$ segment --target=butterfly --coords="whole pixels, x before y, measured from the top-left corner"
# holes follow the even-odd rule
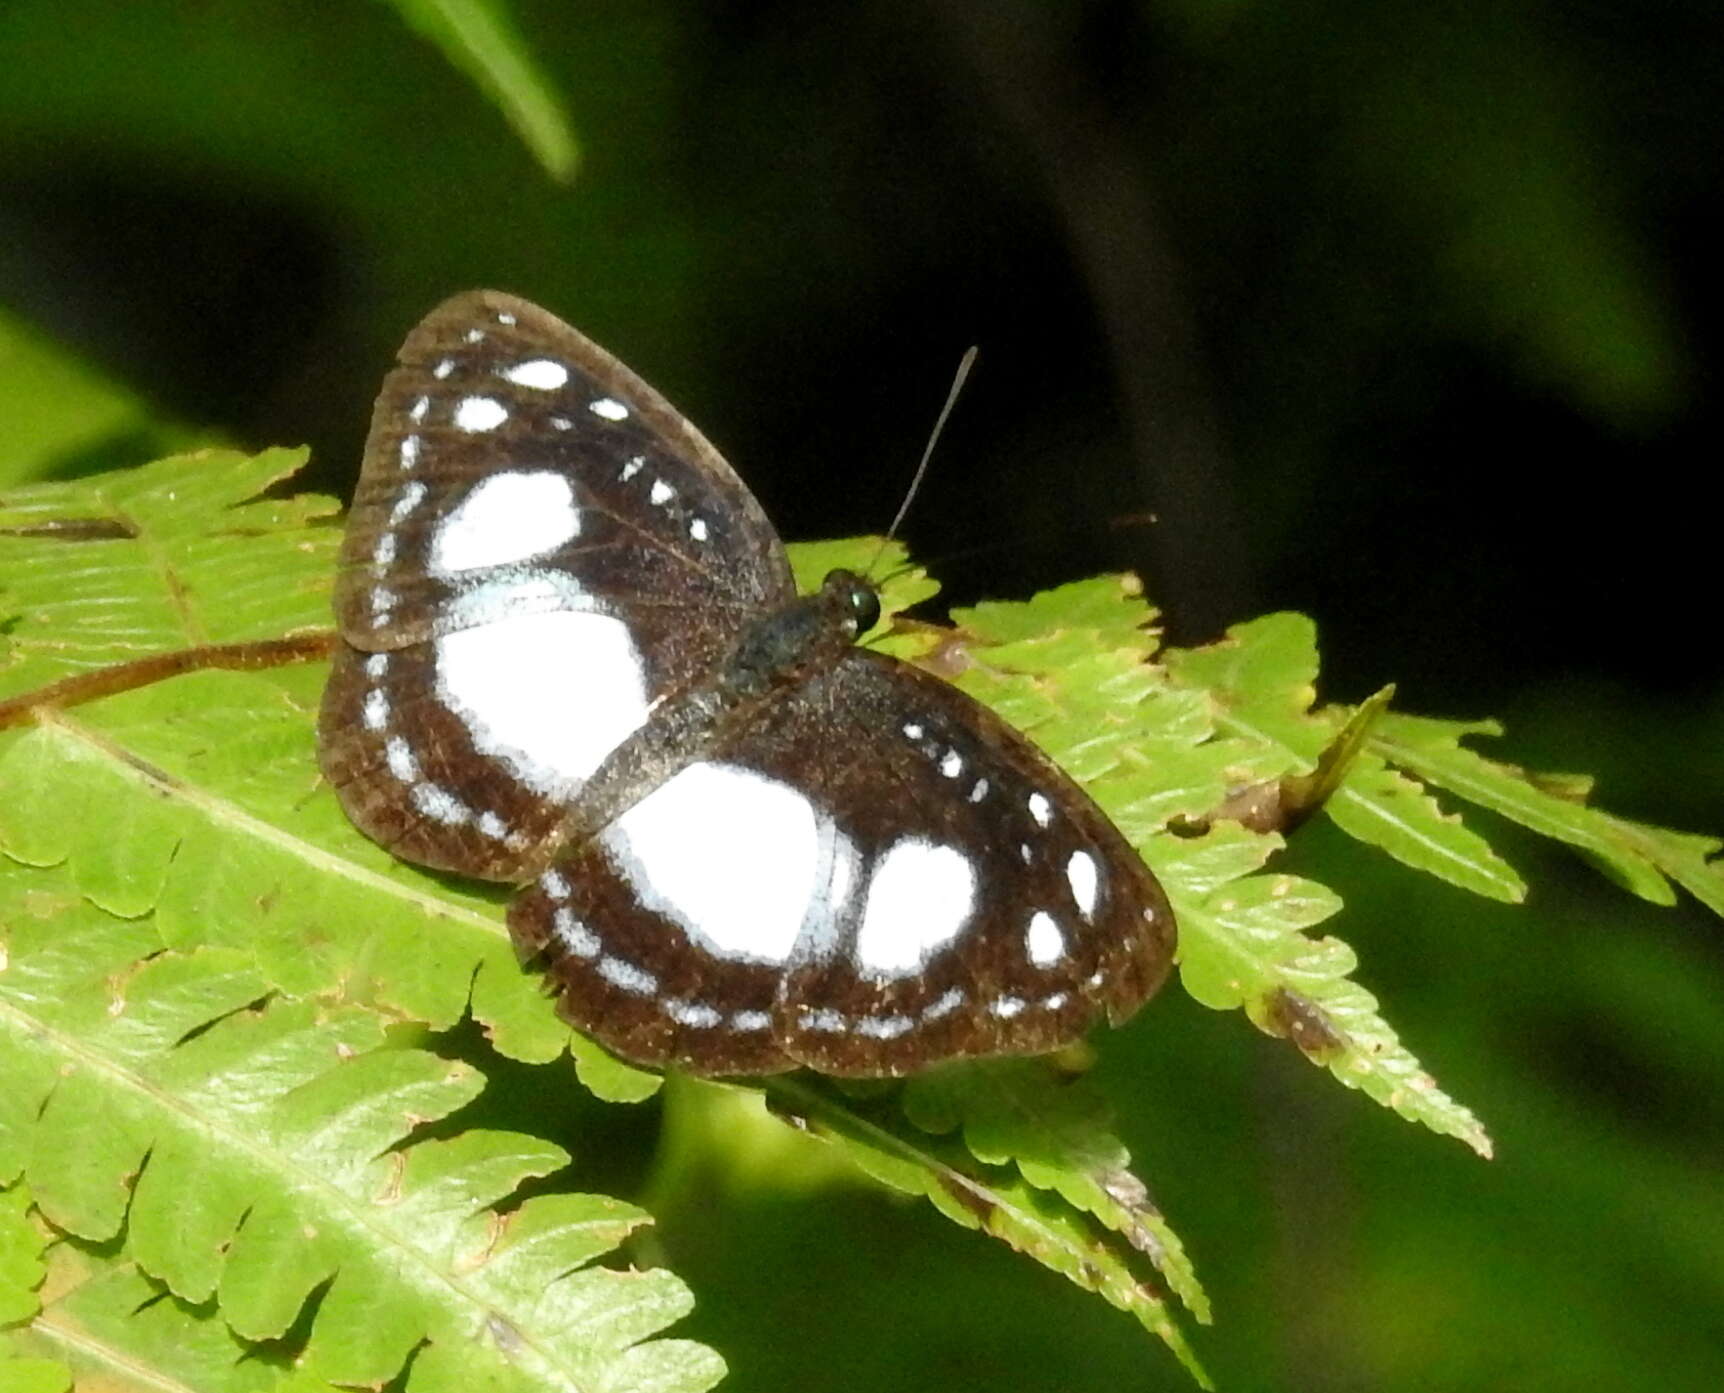
[[[733,469],[687,420],[621,363],[545,310],[507,294],[476,290],[445,301],[410,333],[378,396],[333,598],[341,637],[319,719],[320,764],[353,824],[400,859],[519,887],[507,920],[522,957],[542,963],[564,1019],[627,1060],[702,1074],[760,1075],[805,1065],[833,1075],[899,1076],[948,1058],[1045,1052],[1075,1041],[1099,1015],[1118,1024],[1160,986],[1174,957],[1175,923],[1165,895],[1138,855],[1090,798],[1024,736],[944,680],[856,643],[881,613],[876,588],[852,571],[833,571],[816,594],[798,597],[779,535]]]

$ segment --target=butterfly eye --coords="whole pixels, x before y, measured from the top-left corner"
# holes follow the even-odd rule
[[[878,593],[866,580],[854,572],[844,569],[836,569],[828,573],[822,587],[822,592],[828,603],[835,604],[842,615],[845,611],[852,626],[852,637],[859,637],[878,624],[881,612]]]
[[[881,613],[880,601],[877,592],[864,582],[859,581],[851,596],[851,605],[856,625],[856,632],[858,636],[871,630],[879,621]]]

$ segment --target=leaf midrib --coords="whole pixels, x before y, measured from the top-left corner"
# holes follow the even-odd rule
[[[426,912],[483,930],[500,938],[508,936],[505,924],[455,902],[438,898],[382,874],[365,869],[250,812],[228,798],[211,793],[181,779],[131,751],[121,743],[60,711],[43,711],[38,723],[108,761],[121,776],[133,779],[153,791],[189,807],[213,823],[279,849],[316,872],[330,875],[371,891],[380,892]]]
[[[1469,860],[1422,831],[1410,820],[1392,817],[1387,807],[1361,796],[1354,790],[1344,786],[1335,790],[1333,797],[1344,801],[1356,811],[1369,816],[1394,829],[1432,854],[1457,868],[1456,874],[1501,890],[1508,902],[1517,903],[1524,897],[1515,881],[1498,873],[1485,862]]]
[[[252,1158],[263,1172],[279,1175],[283,1185],[278,1193],[309,1192],[322,1196],[325,1209],[334,1217],[347,1216],[349,1229],[375,1239],[374,1247],[406,1256],[423,1274],[420,1289],[438,1283],[470,1309],[482,1313],[491,1310],[494,1303],[472,1291],[454,1276],[436,1266],[422,1250],[405,1244],[378,1222],[358,1200],[325,1179],[319,1172],[298,1166],[286,1151],[257,1145],[237,1125],[189,1103],[107,1053],[98,1053],[73,1036],[0,995],[0,1019],[11,1019],[14,1030],[57,1049],[64,1057],[113,1082],[114,1088],[127,1087],[167,1116],[180,1118],[185,1133],[194,1136],[214,1135],[238,1155]],[[518,1322],[510,1320],[523,1343],[532,1348],[574,1393],[583,1393],[585,1385]],[[283,1095],[275,1094],[268,1106],[272,1111]],[[367,1167],[379,1158],[373,1155],[363,1158]]]

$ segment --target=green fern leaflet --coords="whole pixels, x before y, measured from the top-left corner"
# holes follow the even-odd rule
[[[670,1272],[599,1263],[648,1223],[640,1209],[571,1186],[566,1151],[541,1137],[462,1125],[485,1075],[435,1053],[437,1034],[472,1018],[497,1056],[543,1064],[569,1054],[583,1087],[609,1102],[643,1099],[659,1082],[570,1034],[508,943],[501,892],[398,864],[351,829],[316,774],[312,727],[324,669],[315,665],[195,672],[81,705],[13,707],[0,746],[0,1370],[8,1389],[58,1389],[111,1361],[181,1379],[184,1360],[213,1371],[199,1387],[303,1390],[406,1378],[407,1389],[705,1389],[722,1371],[710,1349],[660,1335],[692,1301]],[[1490,761],[1461,742],[1493,727],[1315,706],[1316,635],[1302,616],[1272,614],[1200,650],[1159,650],[1150,609],[1129,577],[1098,577],[1016,603],[960,610],[951,629],[897,619],[873,641],[936,668],[1029,733],[1089,790],[1160,876],[1180,916],[1180,983],[1196,1001],[1245,1016],[1397,1114],[1490,1154],[1483,1124],[1435,1083],[1353,976],[1352,950],[1319,928],[1341,905],[1333,890],[1270,867],[1287,828],[1318,808],[1361,842],[1474,893],[1514,902],[1525,886],[1506,861],[1439,801],[1439,790],[1575,846],[1638,895],[1668,903],[1674,882],[1724,913],[1718,841],[1634,825],[1587,807],[1575,788]],[[70,484],[15,488],[0,497],[0,700],[169,650],[323,631],[340,518],[331,500],[280,492],[302,457],[272,450],[254,457],[211,451]],[[1171,1304],[1206,1322],[1209,1307],[1177,1235],[1153,1205],[1095,1090],[1047,1061],[1004,1060],[949,1067],[885,1090],[854,1090],[802,1075],[764,1084],[765,1099],[876,1178],[1005,1243],[1133,1315],[1204,1381]],[[862,540],[793,549],[800,575],[870,564],[878,544]],[[926,576],[904,567],[883,598],[890,616],[934,592]]]

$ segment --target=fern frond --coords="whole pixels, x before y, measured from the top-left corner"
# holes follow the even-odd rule
[[[1384,850],[1404,863],[1480,896],[1517,904],[1525,898],[1526,886],[1518,874],[1476,832],[1464,825],[1456,815],[1445,812],[1423,784],[1386,764],[1380,755],[1366,751],[1355,762],[1344,783],[1324,806],[1328,815],[1346,834]]]
[[[5,430],[0,433],[0,487],[9,488],[22,481],[90,470],[104,456],[111,465],[122,448],[134,459],[189,446],[187,431],[167,425],[133,392],[109,380],[19,317],[0,307],[0,381],[5,384]]]
[[[44,1240],[47,1299],[31,1321],[11,1334],[19,1356],[9,1362],[0,1357],[0,1385],[10,1393],[67,1393],[72,1387],[120,1390],[198,1389],[212,1393],[338,1393],[337,1389],[279,1351],[264,1353],[233,1335],[209,1304],[200,1307],[181,1301],[138,1270],[134,1262],[115,1249]]]
[[[329,624],[328,594],[339,537],[336,501],[309,493],[282,500],[262,495],[304,465],[305,450],[272,449],[252,457],[221,449],[180,456],[67,484],[36,484],[8,489],[0,501],[0,537],[6,550],[0,601],[10,616],[0,651],[0,673],[9,692],[27,691],[84,669],[193,645],[259,639]]]
[[[1136,1271],[1133,1262],[1105,1230],[1098,1230],[1082,1207],[1065,1199],[1052,1185],[1033,1184],[1018,1166],[1016,1154],[991,1161],[972,1153],[965,1140],[920,1133],[905,1121],[901,1110],[890,1098],[874,1101],[840,1095],[828,1081],[784,1075],[765,1084],[769,1104],[808,1131],[836,1145],[867,1174],[892,1189],[927,1198],[938,1211],[962,1227],[982,1231],[1110,1302],[1163,1341],[1202,1388],[1213,1387],[1155,1286]],[[1194,1307],[1207,1315],[1200,1291],[1182,1280],[1182,1296],[1195,1296]],[[1158,1255],[1177,1269],[1185,1259],[1176,1245]],[[1147,1246],[1134,1238],[1132,1246],[1147,1250]],[[1033,1147],[1027,1164],[1036,1165]],[[1155,1237],[1172,1235],[1162,1227]]]
[[[967,1150],[984,1165],[1015,1165],[1026,1181],[1037,1189],[1055,1192],[1074,1208],[1093,1217],[1147,1258],[1170,1289],[1201,1323],[1211,1321],[1209,1303],[1180,1241],[1150,1199],[1147,1187],[1130,1169],[1130,1152],[1112,1131],[1112,1108],[1085,1078],[1060,1075],[1046,1060],[999,1058],[933,1071],[908,1081],[903,1102],[907,1117],[925,1131],[939,1136],[961,1128]]]
[[[47,1270],[44,1256],[50,1241],[40,1225],[32,1220],[30,1198],[26,1185],[0,1187],[0,1387],[15,1393],[67,1393],[72,1375],[65,1362],[35,1350],[28,1328],[42,1309],[40,1292]]]
[[[500,111],[549,176],[560,182],[571,181],[578,163],[580,149],[560,92],[517,29],[505,7],[477,0],[389,0],[404,22],[439,48],[450,63],[465,74]]]
[[[0,1126],[0,1176],[26,1175],[38,1208],[58,1228],[93,1243],[124,1237],[129,1256],[184,1302],[216,1301],[227,1324],[247,1341],[276,1341],[307,1317],[304,1364],[335,1383],[384,1383],[413,1361],[445,1382],[520,1390],[655,1386],[703,1389],[721,1372],[715,1355],[680,1341],[640,1345],[690,1308],[688,1292],[670,1272],[615,1271],[588,1266],[648,1219],[640,1210],[600,1196],[555,1194],[519,1201],[517,1186],[565,1166],[563,1150],[532,1136],[468,1130],[444,1140],[415,1140],[414,1131],[471,1101],[482,1081],[472,1069],[420,1050],[387,1048],[381,1017],[351,1006],[274,999],[246,953],[219,948],[153,954],[149,921],[118,919],[77,896],[63,872],[44,872],[0,890],[8,964],[0,979],[0,1073],[9,1081]]]
[[[1714,912],[1724,915],[1724,864],[1716,859],[1724,841],[1634,823],[1589,807],[1584,800],[1590,784],[1533,775],[1515,766],[1488,759],[1459,743],[1469,735],[1500,735],[1500,726],[1490,721],[1467,723],[1399,715],[1384,718],[1373,744],[1385,758],[1432,783],[1538,833],[1573,847],[1624,888],[1654,904],[1669,905],[1676,899],[1668,879],[1674,879]]]
[[[344,1073],[372,1120],[339,1143],[361,1191],[385,1149],[414,1196],[465,1186],[478,1206],[418,1227],[456,1248],[481,1221],[517,1234],[545,1196],[500,1222],[493,1206],[554,1158],[537,1143],[477,1135],[408,1145],[402,1098],[447,1113],[473,1082],[375,1042],[381,1018],[447,1028],[469,1011],[506,1056],[548,1062],[570,1047],[584,1083],[604,1098],[641,1098],[656,1082],[569,1035],[507,943],[501,893],[402,866],[353,832],[317,779],[312,734],[321,667],[200,673],[70,710],[43,710],[31,730],[0,732],[0,846],[14,863],[0,879],[8,909],[53,928],[30,939],[27,973],[10,923],[0,984],[19,1030],[20,1090],[0,1090],[0,1180],[79,1145],[61,1097],[99,1108],[107,1095],[77,1069],[61,1080],[27,1013],[59,1009],[31,989],[32,973],[60,971],[92,1040],[160,1014],[146,1061],[125,1064],[159,1090],[182,1067],[196,1125],[242,1132],[238,1116],[196,1083],[245,1064],[222,1043],[339,1039],[364,1026]],[[1160,875],[1180,915],[1182,983],[1201,1003],[1236,1008],[1384,1105],[1489,1153],[1479,1122],[1435,1086],[1355,982],[1350,949],[1313,932],[1340,904],[1324,886],[1263,871],[1281,836],[1226,815],[1239,790],[1307,781],[1349,719],[1345,710],[1313,707],[1317,652],[1309,620],[1283,614],[1238,627],[1210,649],[1158,652],[1151,610],[1129,577],[1098,577],[1015,604],[959,610],[955,630],[901,621],[874,641],[942,671],[1025,730],[1087,787]],[[271,636],[324,623],[335,536],[326,500],[262,498],[295,457],[184,456],[129,474],[9,493],[0,504],[0,539],[12,610],[0,678],[13,693],[104,663],[190,642]],[[1109,1297],[1189,1358],[1161,1298],[1135,1268],[1146,1258],[1200,1316],[1203,1296],[1103,1121],[1049,1070],[1009,1063],[915,1082],[884,1106],[807,1085],[821,1129],[868,1169]],[[110,1142],[37,1188],[45,1213],[80,1234],[115,1234],[131,1202],[128,1242],[141,1266],[186,1300],[216,1299],[241,1333],[271,1339],[333,1271],[312,1335],[342,1352],[341,1377],[398,1366],[435,1311],[491,1355],[507,1355],[530,1328],[481,1287],[504,1267],[492,1253],[446,1312],[411,1280],[389,1294],[402,1315],[367,1329],[342,1303],[340,1225],[319,1213],[324,1244],[272,1305],[246,1267],[246,1230],[308,1217],[275,1151],[207,1183],[201,1224],[170,1233],[151,1197],[163,1175],[203,1173],[191,1138],[135,1100],[114,1110]],[[1473,727],[1385,715],[1344,769],[1329,810],[1339,826],[1410,864],[1497,899],[1519,898],[1516,874],[1428,794],[1434,784],[1583,847],[1646,896],[1669,898],[1668,876],[1724,911],[1716,843],[1616,821],[1458,745]],[[591,1274],[648,1334],[681,1308],[682,1294],[647,1298],[654,1275]],[[612,1364],[641,1378],[698,1381],[709,1357],[660,1340],[623,1355]],[[805,578],[874,561],[879,544],[864,539],[793,550]],[[463,1348],[434,1341],[414,1356],[414,1378],[462,1380]],[[932,582],[907,566],[885,590],[888,613],[931,593]],[[341,1116],[341,1090],[307,1077],[287,1089]],[[359,1192],[324,1195],[343,1215],[362,1212]],[[282,1147],[309,1145],[290,1125],[271,1114]],[[270,1195],[241,1219],[239,1193]],[[596,1200],[591,1223],[625,1222]],[[383,1227],[385,1246],[414,1238]]]

